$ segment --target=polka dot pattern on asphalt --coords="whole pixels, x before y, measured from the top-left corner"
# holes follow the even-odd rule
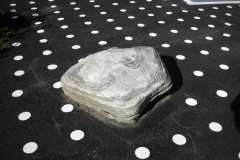
[[[78,141],[84,138],[84,132],[80,130],[77,130],[73,131],[70,135],[71,139],[75,141]]]
[[[23,148],[23,152],[27,154],[30,154],[35,152],[38,148],[38,147],[37,143],[33,142],[28,142],[30,143],[25,144]]]
[[[183,145],[187,142],[186,138],[182,135],[181,134],[177,134],[173,136],[172,139],[175,144],[179,145]]]
[[[150,156],[150,152],[149,149],[148,149],[145,147],[140,147],[136,149],[135,152],[136,157],[140,159],[146,159]]]

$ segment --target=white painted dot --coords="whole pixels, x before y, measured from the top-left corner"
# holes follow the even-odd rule
[[[35,2],[34,1],[30,1],[29,4],[35,4]]]
[[[168,44],[162,44],[161,46],[165,48],[169,48],[171,46]]]
[[[166,14],[171,15],[173,13],[171,12],[166,12]]]
[[[224,14],[227,16],[232,16],[232,14],[228,13]]]
[[[13,13],[17,11],[18,10],[11,10],[9,11]]]
[[[194,73],[193,71],[194,75],[199,77],[203,76],[203,72],[199,71],[194,71]]]
[[[130,3],[135,3],[135,1],[130,1]]]
[[[17,17],[19,16],[13,16],[10,18],[15,19],[19,18]]]
[[[156,8],[162,8],[162,6],[158,5],[157,4]]]
[[[56,8],[58,6],[54,5],[49,6],[52,8]]]
[[[187,13],[189,11],[185,10],[182,10],[182,12]]]
[[[165,21],[158,21],[159,24],[165,24]]]
[[[65,20],[63,19],[65,18],[61,17],[56,20],[60,21]]]
[[[122,30],[124,28],[120,27],[115,27],[116,30]]]
[[[23,93],[23,91],[21,90],[16,90],[12,93],[12,97],[20,97]]]
[[[112,3],[112,5],[116,5],[115,6],[119,4],[117,3]]]
[[[154,37],[158,36],[157,35],[156,33],[149,33],[149,36]]]
[[[80,49],[82,47],[79,45],[74,45],[73,44],[72,49]]]
[[[75,2],[71,2],[70,5],[75,5],[77,3]]]
[[[102,45],[106,45],[108,43],[105,41],[100,41],[99,44]]]
[[[19,70],[15,72],[14,75],[17,76],[22,76],[25,72],[23,70]]]
[[[49,50],[45,50],[44,52],[43,50],[43,55],[49,55],[53,52]]]
[[[50,66],[49,64],[47,68],[50,70],[54,70],[58,67],[57,66],[56,64],[51,64]]]
[[[227,6],[227,8],[232,8],[232,6]]]
[[[120,11],[122,12],[126,12],[126,9],[121,9]]]
[[[204,55],[208,55],[209,53],[209,52],[205,50],[201,50],[200,53]]]
[[[216,18],[218,16],[214,15],[210,15],[211,18]]]
[[[70,136],[71,138],[76,141],[83,139],[84,136],[84,132],[80,130],[76,130],[74,131],[70,134]]]
[[[75,36],[72,34],[70,34],[65,37],[67,38],[73,38]]]
[[[91,1],[88,1],[92,3],[96,1],[94,0],[90,0]]]
[[[62,24],[61,29],[67,29],[69,27],[67,25],[63,25]]]
[[[144,27],[145,25],[140,23],[139,22],[138,27]]]
[[[216,10],[219,8],[217,7],[211,7]]]
[[[95,8],[99,8],[101,6],[99,5],[94,5]]]
[[[36,24],[34,25],[39,25],[43,23],[39,21],[34,23]]]
[[[205,37],[206,40],[213,40],[213,38],[209,36]]]
[[[177,134],[173,136],[172,139],[175,144],[180,145],[184,145],[186,143],[186,139],[183,135],[179,134]]]
[[[198,30],[198,28],[196,27],[191,27],[191,30]]]
[[[216,93],[218,96],[223,97],[227,97],[228,94],[226,94],[228,93],[222,90],[218,90]]]
[[[201,8],[197,9],[200,11],[204,11],[205,10]]]
[[[86,17],[86,15],[84,14],[80,14],[79,17]]]
[[[129,36],[125,37],[125,41],[126,40],[130,41],[133,40],[133,38]]]
[[[239,151],[238,157],[240,160],[240,153]],[[239,4],[239,6],[240,6],[240,5]]]
[[[185,58],[185,56],[181,55],[177,55],[176,58],[180,60],[184,60]]]
[[[61,108],[62,112],[63,112],[67,113],[72,111],[74,107],[72,107],[74,106],[70,104],[66,104]]]
[[[226,22],[225,25],[230,26],[231,26],[231,24]]]
[[[91,25],[93,23],[89,21],[88,21],[83,24],[87,25]]]
[[[38,146],[35,142],[30,142],[26,144],[25,144],[23,148],[24,153],[29,154],[33,153],[37,150]]]
[[[129,19],[134,19],[136,17],[132,16],[128,16]]]
[[[152,2],[152,0],[145,0],[148,2]]]
[[[224,51],[229,51],[230,49],[226,47],[222,47],[220,48]]]
[[[59,11],[54,11],[55,14],[59,14],[61,12]]]
[[[171,29],[171,33],[178,33],[178,31],[173,29],[172,31]]]
[[[219,67],[224,70],[228,70],[229,68],[227,65],[223,64],[222,63]]]
[[[45,39],[42,39],[38,41],[41,43],[45,43],[49,40]]]
[[[195,99],[191,98],[187,98],[185,101],[187,105],[192,106],[196,106],[197,105],[197,101]]]
[[[49,2],[53,2],[55,0],[48,0]]]
[[[228,37],[232,36],[231,35],[227,33],[224,33],[223,36]]]
[[[99,32],[100,31],[94,30],[90,32],[93,34],[98,34]]]
[[[11,46],[16,47],[21,45],[21,43],[19,42],[15,42],[11,44],[13,45]]]
[[[107,22],[113,22],[115,20],[113,19],[107,19]]]
[[[11,3],[10,6],[16,6],[16,4],[15,3]]]
[[[185,19],[179,18],[178,17],[177,21],[183,22],[184,20]]]
[[[53,88],[58,89],[62,87],[60,80],[59,82],[55,82],[53,85]]]
[[[80,8],[79,7],[75,7],[74,10],[80,10]]]
[[[108,13],[106,12],[100,12],[100,14],[104,15]]]
[[[170,6],[176,7],[177,5],[178,4],[173,4]]]
[[[211,24],[209,24],[208,27],[213,28],[215,28],[215,26]]]
[[[44,33],[44,30],[42,29],[38,30],[37,29],[37,33]]]
[[[197,19],[202,19],[200,17],[196,16],[193,18],[199,20]]]
[[[17,56],[15,56],[14,59],[16,61],[22,60],[23,58],[23,56],[19,55]]]
[[[31,10],[37,10],[37,7],[32,7]]]
[[[151,13],[149,13],[149,14],[147,15],[151,17],[155,15]]]
[[[219,123],[215,122],[211,122],[209,125],[209,127],[212,131],[217,132],[218,132],[222,131],[222,127]]]
[[[140,147],[136,149],[135,152],[136,157],[140,159],[146,159],[150,156],[150,152],[149,149],[148,149],[145,147]]]
[[[29,112],[21,112],[23,113],[19,114],[18,119],[22,121],[28,120],[31,116],[31,113]]]
[[[192,40],[190,40],[186,39],[188,40],[184,40],[184,42],[189,44],[192,43]]]

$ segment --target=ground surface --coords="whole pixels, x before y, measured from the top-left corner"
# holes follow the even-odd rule
[[[108,1],[100,0],[66,1],[62,0],[46,1],[9,0],[1,3],[4,9],[17,10],[28,16],[27,22],[31,22],[31,27],[21,29],[23,33],[15,42],[13,48],[2,56],[0,60],[0,84],[1,90],[0,107],[1,111],[0,156],[2,160],[19,159],[23,160],[32,159],[59,159],[63,160],[88,159],[136,159],[141,158],[170,160],[183,159],[191,160],[198,159],[237,160],[240,156],[240,140],[239,136],[240,124],[240,86],[239,81],[240,61],[240,31],[240,4],[189,6],[183,1],[138,0],[134,1],[122,0]],[[147,113],[143,115],[136,126],[121,128],[106,124],[78,109],[76,105],[67,99],[64,95],[59,82],[61,77],[70,66],[77,64],[78,60],[96,52],[112,47],[120,47],[124,48],[134,46],[152,46],[160,54],[168,69],[173,80],[174,88],[172,92],[162,100],[150,105]],[[36,19],[35,13],[39,14]]]

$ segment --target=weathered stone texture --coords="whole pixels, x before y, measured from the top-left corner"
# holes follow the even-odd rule
[[[155,98],[171,89],[172,85],[171,79],[160,57],[152,47],[143,47],[139,46],[125,49],[113,48],[93,54],[83,59],[77,64],[71,67],[61,78],[62,88],[66,95],[78,103],[86,106],[108,117],[121,122],[128,122],[137,118],[139,114],[147,105],[150,102]]]

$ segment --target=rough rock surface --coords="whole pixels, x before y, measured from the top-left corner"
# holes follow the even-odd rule
[[[138,46],[140,47],[125,48],[127,49],[112,48],[90,55],[82,60],[77,64],[71,67],[61,78],[62,88],[66,95],[78,103],[86,106],[108,117],[120,122],[130,122],[135,120],[146,106],[150,102],[155,98],[163,94],[171,89],[172,85],[171,79],[158,53],[151,47],[146,47]]]

